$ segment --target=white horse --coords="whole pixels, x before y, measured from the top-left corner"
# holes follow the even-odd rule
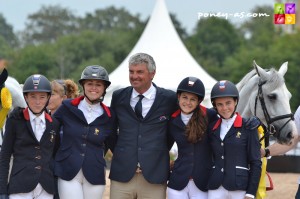
[[[291,112],[290,104],[291,94],[285,85],[284,76],[288,68],[288,62],[283,63],[279,70],[277,71],[273,68],[269,70],[265,70],[259,66],[253,61],[254,70],[250,72],[236,85],[239,91],[240,97],[237,110],[242,116],[248,118],[251,116],[257,116],[266,127],[268,131],[276,137],[279,143],[289,143],[293,137],[293,133],[296,128],[293,119],[293,115]]]
[[[27,105],[24,99],[23,94],[22,88],[18,81],[15,78],[8,76],[6,69],[4,69],[2,73],[0,75],[0,84],[1,86],[4,82],[4,87],[5,87],[10,91],[12,99],[12,106],[10,110],[11,111],[16,107],[21,107],[25,108]],[[1,129],[0,143],[0,147],[2,145],[2,141],[4,129]],[[0,102],[0,111],[2,107],[2,106]],[[4,124],[3,128],[5,126]]]

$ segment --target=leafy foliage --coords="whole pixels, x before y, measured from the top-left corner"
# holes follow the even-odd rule
[[[116,8],[112,6],[105,9],[98,9],[93,13],[88,13],[84,18],[80,19],[79,18],[80,29],[83,30],[93,30],[99,32],[109,32],[114,33],[116,30],[119,34],[120,31],[134,31],[138,29],[142,29],[145,25],[144,23],[140,21],[139,16],[140,15],[134,16],[132,15],[127,11],[123,8],[119,9],[116,9]]]
[[[210,17],[199,21],[196,27],[195,31],[187,40],[187,45],[191,52],[197,60],[207,72],[211,74],[214,78],[219,79],[224,78],[224,72],[226,72],[226,69],[224,65],[224,62],[226,58],[234,53],[239,48],[242,39],[238,33],[236,29],[228,20],[215,17]]]
[[[11,25],[7,24],[6,20],[0,12],[0,37],[2,37],[3,41],[0,42],[0,48],[3,48],[3,46],[13,47],[17,45],[17,38],[14,33],[13,31],[13,27]],[[2,53],[6,51],[1,51],[0,57]]]
[[[78,29],[77,19],[71,11],[65,8],[61,7],[57,5],[55,6],[42,6],[40,10],[36,13],[32,14],[28,16],[28,22],[26,23],[26,27],[23,34],[23,39],[26,44],[38,44],[46,42],[55,42],[58,37],[69,34],[76,33]]]

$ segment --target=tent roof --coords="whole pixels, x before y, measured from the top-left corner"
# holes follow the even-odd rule
[[[156,74],[153,81],[158,86],[170,89],[175,91],[180,81],[184,78],[190,76],[194,76],[200,78],[204,83],[206,90],[206,98],[209,98],[210,91],[216,80],[211,77],[195,60],[188,51],[181,40],[174,27],[165,4],[164,0],[157,0],[153,11],[146,27],[140,38],[132,50],[126,58],[109,76],[110,80],[112,83],[108,90],[104,101],[106,104],[110,104],[111,95],[112,91],[130,85],[129,80],[129,75],[128,62],[131,55],[141,52],[146,53],[152,56],[156,63]]]

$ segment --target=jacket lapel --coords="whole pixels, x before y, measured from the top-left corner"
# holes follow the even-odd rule
[[[233,125],[232,125],[228,132],[226,134],[224,138],[224,141],[225,139],[230,137],[236,133],[236,131]]]
[[[146,119],[151,116],[151,114],[155,113],[155,111],[159,108],[161,103],[164,99],[165,98],[161,89],[162,88],[157,87],[153,82],[153,84],[156,89],[156,94],[155,99],[152,106],[151,107],[149,111],[145,117],[144,119]]]
[[[26,120],[27,129],[28,129],[32,137],[37,141],[37,140],[34,133],[34,129],[32,128],[30,120]]]
[[[182,129],[185,129],[185,125],[186,126],[181,119],[181,115],[180,114],[174,118],[172,122],[172,125],[176,126]]]
[[[133,109],[130,104],[131,97],[133,89],[133,87],[129,87],[129,89],[126,89],[125,94],[126,95],[121,95],[120,100],[119,98],[120,102],[120,104],[122,107],[126,107],[125,108],[128,112],[129,113],[136,117],[136,115]]]
[[[242,126],[242,118],[237,112],[237,117],[236,117],[234,122],[233,124],[226,135],[224,139],[227,139],[225,138],[229,137],[233,135],[236,135],[237,129],[237,128],[241,128]]]
[[[34,133],[34,129],[32,127],[30,120],[28,107],[23,110],[23,115],[25,119],[26,125],[30,135],[37,141],[37,140]]]

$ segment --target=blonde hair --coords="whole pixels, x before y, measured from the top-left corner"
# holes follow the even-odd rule
[[[79,90],[78,86],[74,81],[70,79],[65,79],[67,80],[54,80],[51,82],[52,92],[56,92],[57,93],[61,96],[62,96],[66,95],[68,99],[69,98],[75,98],[79,96]]]

